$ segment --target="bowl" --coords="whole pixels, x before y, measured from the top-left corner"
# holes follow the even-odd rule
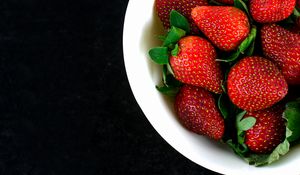
[[[161,67],[152,62],[149,58],[148,54],[148,50],[153,47],[161,45],[156,35],[164,34],[162,25],[155,13],[154,8],[154,0],[130,0],[127,9],[124,23],[123,38],[123,45],[124,61],[128,80],[135,98],[144,114],[151,124],[160,135],[164,139],[175,149],[187,158],[201,166],[221,174],[238,175],[280,175],[284,174],[293,175],[300,175],[300,146],[294,147],[289,153],[276,162],[268,166],[258,167],[251,166],[240,158],[230,149],[224,144],[212,141],[206,137],[195,134],[185,129],[177,120],[173,107],[173,100],[163,95],[156,90],[155,85],[161,81]]]

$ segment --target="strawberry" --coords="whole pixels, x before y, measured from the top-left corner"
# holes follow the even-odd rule
[[[255,111],[267,108],[271,106],[279,101],[284,98],[288,91],[288,86],[283,76],[280,71],[274,63],[264,58],[256,56],[244,58],[232,67],[228,75],[227,83],[228,93],[229,97],[234,104],[240,108],[249,111]]]
[[[254,126],[250,129],[246,131],[245,136],[245,143],[251,151],[255,152],[256,153],[269,153],[273,151],[278,145],[284,141],[286,129],[285,122],[284,118],[282,117],[283,113],[283,108],[278,105],[274,106],[274,107],[254,112],[248,112],[244,117],[244,118],[251,117],[249,116],[256,118],[256,122]]]
[[[181,38],[178,43],[179,53],[175,56],[171,56],[169,60],[172,69],[174,73],[175,78],[180,81],[184,83],[202,87],[210,91],[217,93],[222,93],[222,89],[221,85],[223,78],[223,76],[219,62],[216,61],[217,54],[213,46],[206,39],[196,36],[186,36],[188,37]]]
[[[200,6],[193,9],[191,15],[194,21],[199,28],[209,39],[213,44],[222,50],[226,51],[230,51],[236,49],[239,45],[248,35],[250,30],[249,23],[247,16],[243,11],[239,9],[234,7],[224,6]]]
[[[263,52],[266,57],[276,62],[283,74],[288,84],[300,84],[300,34],[298,33],[289,31],[275,24],[267,24],[262,27],[261,32],[261,36]]]
[[[214,0],[221,3],[233,5],[234,4],[234,0]]]
[[[158,16],[162,22],[165,29],[169,29],[170,27],[169,16],[171,11],[174,10],[178,11],[180,13],[188,19],[189,19],[191,25],[191,29],[192,33],[199,33],[199,30],[194,23],[193,23],[191,18],[190,15],[192,8],[203,5],[208,5],[208,4],[207,0],[155,0],[155,8]]]
[[[208,91],[200,87],[193,86],[185,84],[182,87],[176,97],[175,102],[175,110],[179,120],[187,129],[193,132],[201,135],[205,135],[211,138],[216,140],[220,140],[224,133],[225,128],[224,124],[224,120],[221,115],[217,108],[215,100],[212,94]]]
[[[285,19],[290,15],[291,15],[296,4],[296,0],[251,0],[250,3],[250,12],[254,20],[260,23],[272,23],[280,21]]]

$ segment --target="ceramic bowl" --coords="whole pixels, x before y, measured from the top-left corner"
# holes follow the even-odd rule
[[[136,100],[146,117],[159,134],[175,149],[187,158],[201,166],[221,174],[238,175],[281,175],[285,174],[292,175],[300,175],[300,147],[295,147],[286,155],[278,161],[268,166],[260,167],[256,167],[249,165],[236,155],[226,145],[212,141],[206,137],[195,134],[185,129],[178,121],[174,112],[172,99],[163,95],[156,90],[155,85],[161,81],[161,67],[152,62],[149,58],[148,54],[148,50],[152,47],[161,45],[156,35],[163,34],[162,25],[159,20],[154,11],[154,0],[130,0],[127,9],[124,26],[123,37],[123,45],[124,59],[127,75],[131,88]]]

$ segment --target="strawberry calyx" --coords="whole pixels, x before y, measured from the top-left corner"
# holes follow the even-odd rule
[[[176,26],[176,27],[181,29],[185,31],[186,33],[190,33],[190,25],[187,19],[188,18],[186,18],[181,14],[177,11],[176,10],[172,10],[170,13],[170,25],[172,26]]]
[[[249,117],[245,118],[244,117],[247,112],[245,111],[239,111],[236,116],[235,119],[236,137],[228,140],[226,142],[233,150],[235,153],[241,157],[245,157],[249,150],[245,143],[245,131],[249,130],[250,129],[255,125],[256,121],[257,120],[253,117]]]
[[[296,99],[298,100],[288,102],[286,105],[286,108],[283,114],[283,117],[288,121],[287,124],[287,128],[292,132],[290,136],[286,139],[290,142],[294,142],[299,141],[300,137],[300,129],[299,125],[300,121],[300,98]]]
[[[172,46],[176,43],[183,37],[186,35],[186,31],[180,28],[173,26],[172,26],[165,39],[162,46],[165,47],[171,47],[172,49]]]
[[[183,37],[190,32],[190,26],[187,19],[185,17],[175,10],[172,10],[170,14],[170,21],[171,27],[166,36],[160,36],[159,38],[163,41],[162,46],[151,48],[149,51],[149,55],[152,60],[156,63],[162,65],[168,64],[169,62],[169,55],[175,55],[179,53],[177,42]]]
[[[150,58],[157,64],[164,65],[169,63],[169,52],[167,47],[154,47],[156,48],[152,48],[149,52]]]
[[[254,52],[255,46],[255,41],[257,34],[257,27],[254,25],[253,25],[250,32],[248,36],[239,46],[236,51],[235,51],[228,56],[222,59],[216,59],[217,61],[224,62],[228,63],[236,61],[241,55],[244,56],[252,56]]]
[[[171,27],[166,35],[167,36],[161,36],[159,37],[163,42],[161,46],[157,47],[151,48],[148,53],[152,61],[153,61],[157,64],[162,65],[162,85],[158,85],[157,84],[156,89],[162,93],[168,96],[175,96],[178,92],[182,84],[177,80],[175,79],[174,74],[170,65],[169,60],[170,55],[175,56],[179,53],[179,48],[177,42],[183,37],[187,35],[190,31],[190,25],[187,19],[181,14],[175,10],[170,11],[170,23]]]
[[[168,96],[175,97],[178,92],[179,92],[180,88],[182,85],[182,83],[175,79],[173,74],[172,74],[168,65],[163,65],[162,72],[162,85],[156,85],[156,89],[163,94]]]
[[[213,0],[209,0],[209,4],[213,5],[222,6],[228,6],[228,4],[226,4]]]

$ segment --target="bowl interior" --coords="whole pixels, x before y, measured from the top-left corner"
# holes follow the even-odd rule
[[[125,19],[123,35],[123,43],[124,61],[129,82],[133,93],[138,103],[146,117],[159,134],[175,149],[190,160],[213,171],[223,174],[238,175],[244,174],[259,175],[276,175],[289,174],[300,175],[300,146],[295,147],[285,156],[279,161],[269,166],[261,167],[257,168],[249,165],[232,152],[226,145],[209,140],[205,137],[194,134],[188,131],[177,121],[176,116],[173,110],[173,99],[164,96],[156,90],[155,85],[160,83],[161,77],[161,67],[152,62],[148,56],[148,50],[152,47],[161,45],[156,36],[164,33],[160,22],[154,11],[154,0],[130,0],[128,6]]]

